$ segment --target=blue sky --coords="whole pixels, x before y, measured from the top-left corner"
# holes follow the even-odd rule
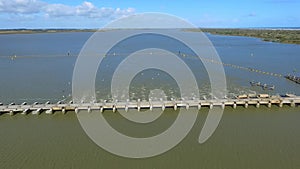
[[[172,14],[185,19],[199,27],[300,27],[300,1],[298,0],[208,0],[184,0],[180,1],[170,0],[153,0],[149,1],[133,0],[89,0],[85,1],[79,0],[67,0],[63,1],[55,0],[0,0],[0,29],[9,28],[98,28],[111,21],[120,17],[143,12],[160,12]]]

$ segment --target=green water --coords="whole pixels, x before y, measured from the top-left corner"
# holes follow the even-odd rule
[[[74,112],[68,112],[65,116],[58,112],[53,115],[42,114],[38,116],[30,115],[25,116],[21,115],[17,115],[13,116],[5,115],[0,116],[0,136],[1,140],[0,149],[0,168],[102,168],[204,168],[211,169],[218,168],[243,169],[284,168],[295,169],[300,168],[300,134],[299,130],[300,124],[300,107],[292,108],[287,106],[283,108],[273,107],[270,109],[263,106],[259,109],[252,107],[246,109],[241,107],[234,109],[229,107],[225,109],[224,115],[218,128],[211,138],[203,144],[199,144],[197,140],[208,111],[208,109],[201,109],[196,122],[193,128],[186,138],[176,147],[165,153],[151,158],[141,159],[130,159],[116,156],[107,152],[92,142],[83,131]],[[117,128],[124,124],[122,117],[118,114],[107,111],[103,114],[109,122]],[[173,121],[176,116],[175,112],[168,109],[160,119],[161,123],[152,129],[155,131],[164,126],[164,122],[168,124]],[[118,120],[121,123],[113,123]]]

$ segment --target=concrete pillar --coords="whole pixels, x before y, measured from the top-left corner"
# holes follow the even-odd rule
[[[198,110],[202,109],[201,108],[201,103],[199,103],[198,106]]]
[[[62,108],[62,113],[65,114],[66,112],[65,108]]]
[[[137,104],[137,108],[139,112],[140,110],[140,99],[138,99]]]
[[[29,109],[27,109],[23,110],[24,111],[20,114],[24,115],[28,115],[27,114],[29,111]]]
[[[113,113],[117,112],[116,111],[116,105],[113,105]]]
[[[42,108],[38,108],[38,109],[32,112],[32,114],[37,115],[39,115],[42,110]]]
[[[140,104],[137,105],[138,112],[139,112],[141,108],[140,109]]]
[[[126,103],[125,108],[125,112],[128,112],[128,105]]]
[[[104,109],[102,105],[100,108],[100,112],[103,113]]]
[[[281,109],[283,107],[283,103],[284,102],[280,101],[279,106]]]
[[[9,115],[12,116],[15,114],[13,110],[10,110]]]
[[[234,110],[235,109],[237,108],[237,104],[235,102],[233,105]]]
[[[268,108],[271,108],[272,104],[270,101],[268,104]]]
[[[177,104],[175,102],[174,107],[175,112],[177,109]]]
[[[248,102],[246,102],[244,106],[246,107],[244,108],[248,108]]]
[[[87,111],[88,109],[88,113],[91,113],[91,107],[88,107]]]
[[[189,104],[187,102],[186,104],[186,110],[190,109],[189,108]]]
[[[165,104],[163,104],[162,107],[162,111],[166,110],[165,109]]]
[[[51,107],[48,111],[47,109],[45,113],[48,114],[53,114],[53,109]]]
[[[259,108],[260,106],[260,102],[258,101],[256,105],[256,108]]]
[[[213,107],[213,103],[210,103],[210,109],[214,108]]]
[[[225,103],[222,103],[221,107],[224,111],[225,107]]]
[[[78,114],[79,112],[79,110],[76,106],[75,111],[75,113]]]
[[[290,104],[291,107],[295,107],[295,103],[293,99]]]

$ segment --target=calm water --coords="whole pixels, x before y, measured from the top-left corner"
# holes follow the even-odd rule
[[[77,55],[87,39],[93,34],[91,33],[57,33],[53,34],[32,34],[0,35],[0,77],[1,75],[0,101],[4,103],[15,102],[20,103],[25,101],[30,102],[38,101],[43,102],[48,100],[53,101],[58,101],[64,99],[70,99],[72,75],[73,70],[76,59],[73,55]],[[274,73],[279,73],[285,75],[289,73],[300,76],[300,66],[299,61],[300,45],[295,45],[264,42],[256,38],[236,37],[212,35],[207,35],[215,47],[224,63],[229,63]],[[229,67],[225,67],[229,93],[239,94],[244,93],[263,93],[278,94],[291,93],[300,94],[300,89],[298,85],[283,78],[278,78],[261,74],[236,69]],[[166,90],[171,89],[168,85],[172,79],[168,75],[161,72],[151,71],[153,72],[143,72],[136,76],[136,86],[132,85],[133,91],[137,96],[132,96],[133,99],[142,98],[146,98],[147,92],[143,89],[146,83],[150,86],[160,87]],[[101,94],[100,98],[105,99],[112,97],[107,93],[110,82],[111,76],[116,65],[114,63],[119,62],[118,57],[108,57],[99,68],[96,81],[96,88]],[[205,91],[209,90],[209,85],[207,75],[202,65],[198,63],[192,58],[185,58],[184,60],[193,70],[198,82],[200,91]],[[274,91],[265,91],[258,87],[251,87],[249,82],[253,80],[272,85],[276,87]],[[9,57],[16,55],[17,59],[13,60]],[[179,47],[174,46],[174,51],[177,51]],[[174,91],[170,91],[170,98]],[[152,77],[155,80],[151,81]]]
[[[12,117],[8,115],[1,116],[0,121],[0,132],[1,138],[0,153],[0,168],[115,168],[203,168],[212,169],[227,168],[238,169],[269,168],[280,169],[284,168],[291,169],[298,169],[300,165],[299,157],[300,153],[300,134],[299,130],[300,108],[296,108],[292,109],[288,107],[281,109],[275,107],[270,109],[263,107],[259,109],[251,107],[247,109],[241,108],[234,110],[230,108],[226,110],[222,120],[218,128],[212,137],[205,143],[200,145],[197,140],[204,121],[207,114],[207,110],[200,111],[197,121],[188,136],[177,146],[171,150],[161,155],[152,158],[144,159],[127,159],[113,155],[96,146],[86,135],[81,128],[74,113],[69,113],[66,115],[57,114],[53,115],[27,116],[17,115]],[[111,112],[106,112],[105,115],[109,120],[121,121],[122,125],[121,116]],[[174,112],[165,112],[169,115],[162,120],[169,122],[171,118],[175,118]]]
[[[0,116],[0,168],[121,168],[206,168],[210,169],[217,168],[300,168],[300,135],[299,131],[300,123],[300,108],[285,107],[280,109],[275,106],[270,109],[263,106],[258,109],[251,107],[247,109],[241,107],[237,109],[227,108],[216,132],[205,144],[198,144],[197,140],[207,114],[208,109],[201,109],[197,121],[188,136],[177,146],[164,154],[149,159],[127,159],[110,154],[97,146],[89,139],[81,128],[73,111],[64,115],[58,113],[53,115],[27,116],[18,115],[14,116],[4,115]],[[57,33],[55,34],[0,35],[0,72],[1,78],[0,101],[4,103],[15,102],[19,103],[24,101],[31,102],[38,101],[43,102],[47,100],[56,101],[71,98],[72,73],[76,58],[67,54],[78,54],[82,46],[92,33]],[[254,38],[207,35],[215,46],[223,62],[248,67],[260,69],[265,71],[283,74],[293,73],[299,76],[300,66],[299,61],[300,45],[292,45],[264,42]],[[225,67],[229,92],[236,94],[254,92],[261,93],[282,94],[290,92],[300,95],[300,86],[284,79]],[[171,78],[160,72],[144,72],[135,78],[136,85],[132,87],[133,99],[140,97],[147,98],[147,88],[160,84],[164,84],[160,87],[172,96],[177,94],[171,89],[177,87],[165,85],[173,83]],[[149,128],[136,125],[131,135],[142,136],[144,131],[152,134],[171,124],[176,117],[176,112],[168,109],[159,120],[159,124],[150,124]],[[108,111],[103,114],[118,131],[126,133],[126,121],[118,115]],[[265,91],[257,87],[251,87],[248,82],[252,80],[259,81],[277,86],[274,91]],[[108,75],[97,77],[97,91],[105,90]],[[206,80],[199,77],[201,92],[208,89]],[[186,62],[193,66],[193,59],[186,58]],[[11,55],[16,55],[17,59],[11,61]],[[154,82],[148,81],[149,77],[155,77]],[[202,69],[194,65],[195,70]],[[111,97],[103,94],[103,98]],[[114,60],[105,61],[109,63]]]

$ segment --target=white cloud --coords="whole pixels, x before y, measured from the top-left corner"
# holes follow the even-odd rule
[[[45,7],[44,6],[43,12],[45,12],[45,15],[50,16],[56,17],[69,16],[74,15],[75,11],[72,7],[66,5],[60,4],[50,4]]]
[[[107,18],[107,17],[111,18],[115,18],[124,16],[129,15],[134,13],[134,9],[133,8],[129,8],[125,9],[104,7],[100,8],[97,7],[90,2],[89,2],[84,1],[81,5],[75,6],[69,6],[61,4],[50,4],[45,7],[45,12],[47,16],[51,17],[72,16],[79,16],[91,18]]]
[[[15,14],[19,15],[21,14],[30,15],[37,14],[44,15],[51,18],[71,16],[76,17],[99,18],[110,18],[112,19],[133,14],[135,10],[132,8],[123,9],[117,8],[104,7],[100,8],[96,6],[90,2],[84,1],[81,5],[73,6],[62,4],[50,4],[43,1],[35,0],[0,0],[0,13]]]
[[[5,13],[22,14],[26,14],[39,13],[41,10],[43,6],[47,5],[47,3],[37,0],[0,0],[0,12]]]

